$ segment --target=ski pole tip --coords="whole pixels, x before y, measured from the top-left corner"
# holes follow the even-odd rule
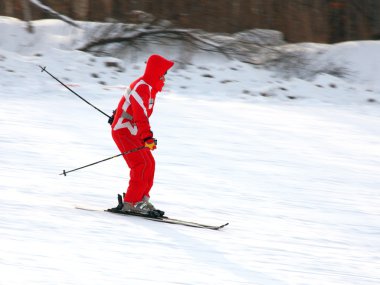
[[[40,69],[41,67],[41,72],[44,72],[46,70],[46,66],[42,67],[44,66],[39,65]]]
[[[63,170],[63,172],[58,175],[62,175],[67,176],[67,174],[65,170]]]

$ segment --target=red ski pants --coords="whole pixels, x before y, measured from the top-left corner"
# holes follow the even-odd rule
[[[124,155],[123,156],[130,169],[130,176],[129,185],[124,198],[125,202],[133,203],[141,201],[145,196],[149,197],[149,193],[153,185],[155,169],[155,161],[151,152],[147,147],[138,151]],[[125,132],[119,131],[113,131],[112,136],[120,152],[126,152],[132,149],[143,146],[143,142],[135,137]]]

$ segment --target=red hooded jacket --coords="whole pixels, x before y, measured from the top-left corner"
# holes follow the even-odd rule
[[[153,136],[149,122],[149,118],[152,114],[157,92],[161,91],[164,85],[164,76],[169,69],[173,66],[174,62],[166,59],[158,55],[151,55],[147,61],[144,75],[133,82],[127,90],[121,99],[116,110],[112,126],[112,130],[114,131],[126,132],[135,137],[142,140]]]

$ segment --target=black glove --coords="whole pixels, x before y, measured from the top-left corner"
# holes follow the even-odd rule
[[[108,122],[111,126],[114,120],[114,118],[116,111],[117,110],[113,110],[113,113],[111,117],[109,117]]]

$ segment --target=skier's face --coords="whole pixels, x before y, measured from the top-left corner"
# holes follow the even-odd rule
[[[164,84],[166,79],[165,80],[165,76],[167,73],[166,71],[165,74],[160,77],[159,80],[162,81],[163,85]]]
[[[150,56],[147,62],[145,72],[143,76],[143,79],[155,89],[160,92],[162,89],[165,83],[165,77],[166,71],[170,69],[173,66],[174,62],[166,59],[158,55],[153,55],[151,56]]]

